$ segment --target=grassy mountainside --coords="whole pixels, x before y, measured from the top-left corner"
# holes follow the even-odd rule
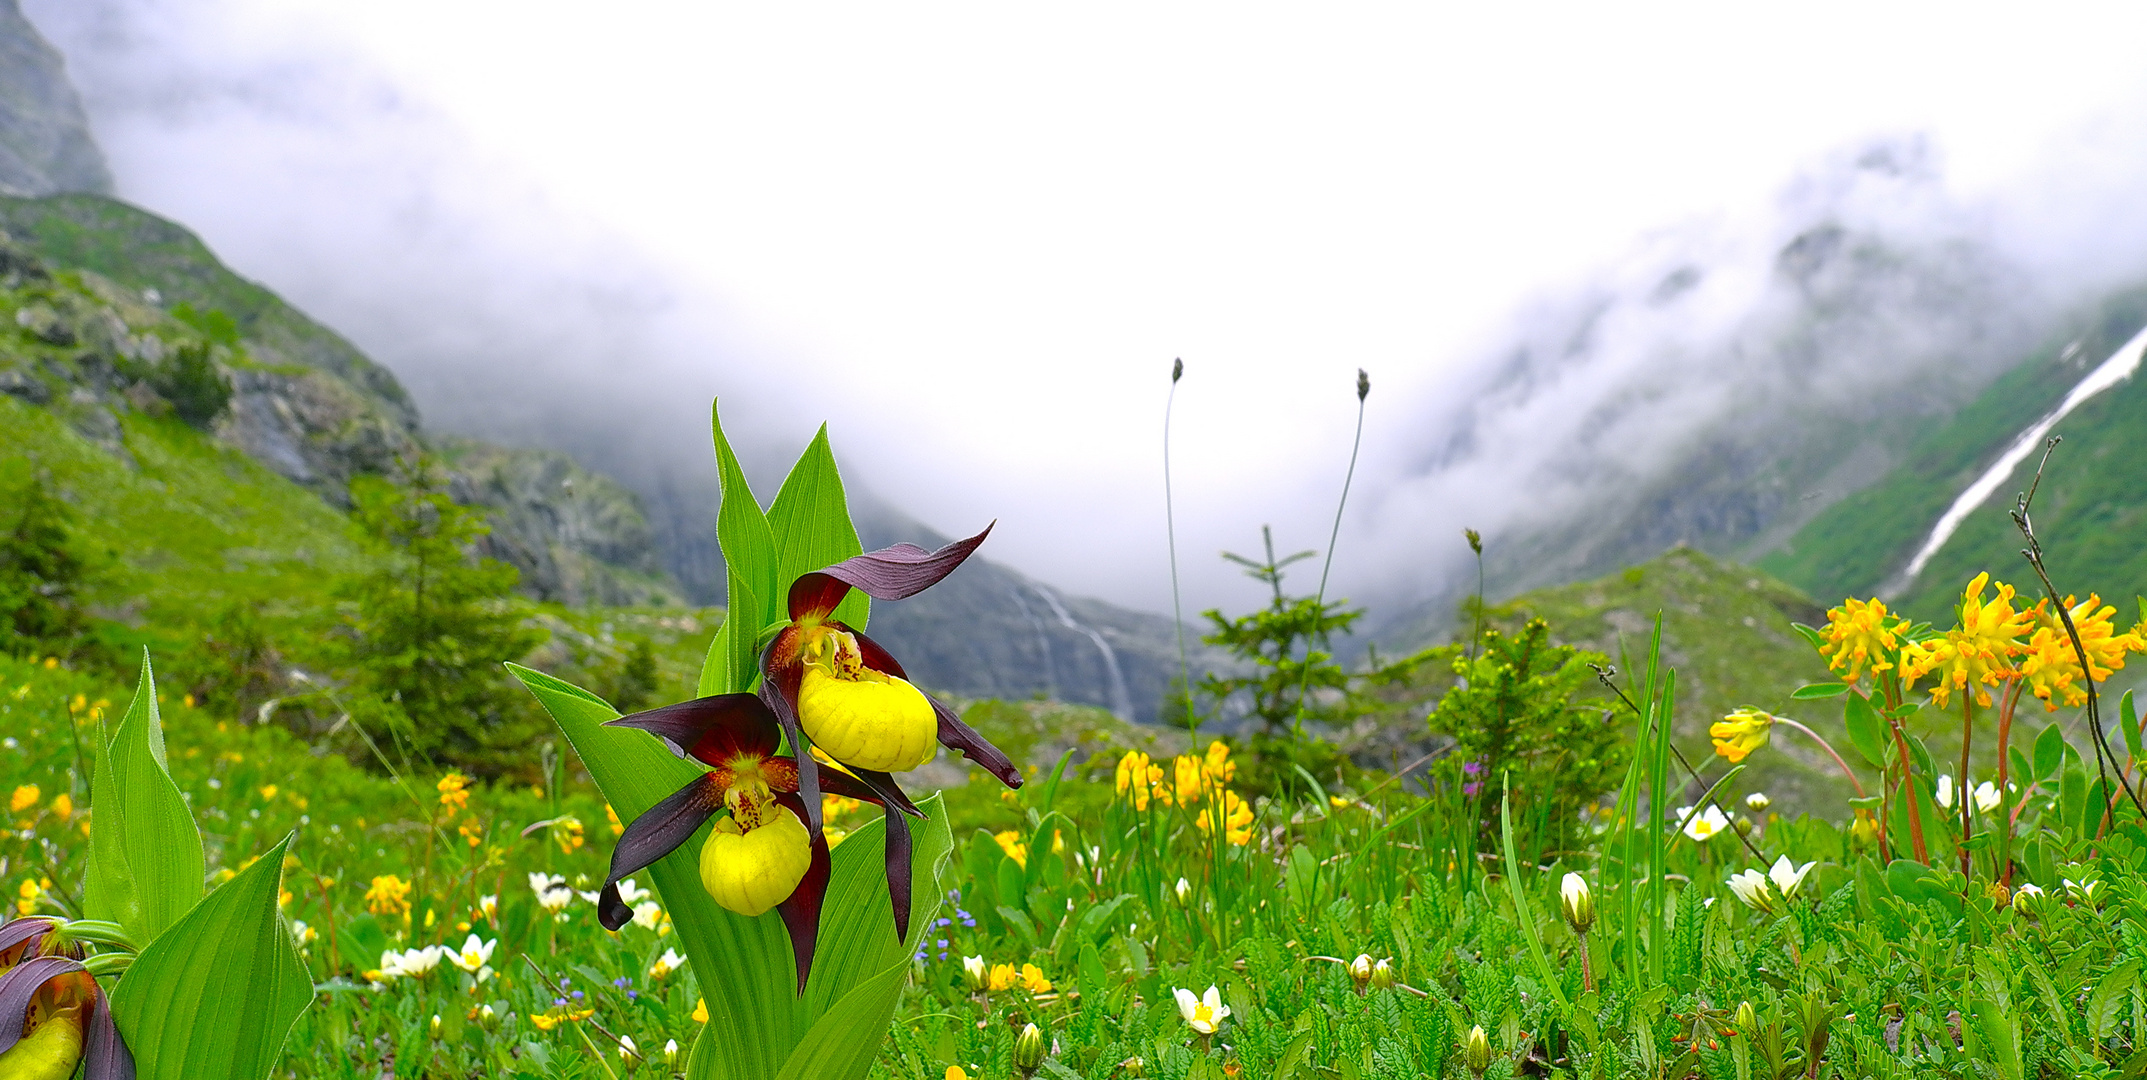
[[[2076,335],[2050,343],[1946,422],[1932,424],[1914,440],[1905,459],[1883,479],[1821,513],[1756,565],[1821,597],[1873,593],[1902,569],[1952,500],[2024,429],[2055,407],[2077,381],[2147,323],[2147,289],[2114,298]],[[2037,521],[2061,588],[2100,589],[2123,597],[2147,588],[2147,548],[2138,540],[2147,500],[2147,468],[2136,448],[2147,425],[2147,386],[2137,377],[2077,409],[2056,431],[2067,440],[2038,499]],[[1962,583],[1984,568],[2009,579],[2027,576],[2018,554],[2019,537],[2005,514],[2032,474],[2032,458],[1951,539],[1902,598],[1907,610],[1926,620],[1944,617]]]
[[[1838,705],[1792,701],[1789,694],[1801,684],[1827,679],[1824,663],[1788,624],[1824,622],[1823,608],[1801,592],[1766,573],[1719,560],[1691,548],[1675,548],[1653,560],[1598,579],[1529,592],[1489,611],[1491,623],[1511,627],[1530,617],[1546,618],[1559,641],[1608,654],[1619,667],[1621,685],[1638,676],[1646,657],[1656,611],[1663,619],[1663,662],[1677,670],[1678,744],[1693,764],[1712,777],[1722,772],[1706,735],[1707,726],[1735,707],[1748,704],[1804,721],[1844,749]],[[1800,737],[1781,730],[1771,748],[1751,758],[1743,786],[1800,807],[1837,813],[1853,791],[1825,755]]]

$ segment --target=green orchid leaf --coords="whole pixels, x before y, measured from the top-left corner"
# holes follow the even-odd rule
[[[758,919],[742,917],[717,906],[701,886],[697,860],[709,829],[705,824],[695,837],[648,869],[702,987],[710,1014],[702,1040],[725,1048],[719,1055],[694,1054],[694,1062],[708,1061],[707,1070],[689,1073],[698,1080],[762,1080],[777,1073],[790,1047],[797,1009],[791,947],[780,919],[773,915]],[[699,775],[703,769],[670,753],[660,742],[634,730],[601,726],[619,714],[593,693],[511,663],[508,668],[551,714],[622,821],[631,821]]]
[[[723,431],[718,410],[712,404],[711,421],[722,495],[717,518],[718,541],[726,564],[727,583],[726,614],[700,675],[699,695],[747,691],[758,673],[753,637],[758,628],[781,615],[784,605],[777,577],[780,568],[773,532]]]
[[[823,425],[793,468],[767,512],[778,558],[777,587],[787,593],[776,598],[779,608],[787,599],[788,585],[801,576],[862,553],[863,549],[848,511],[845,490]],[[833,617],[855,628],[864,629],[869,616],[870,598],[860,590],[852,590],[836,609]]]
[[[152,667],[145,649],[135,697],[103,749],[102,759],[93,779],[90,854],[84,903],[87,916],[120,923],[135,941],[149,942],[178,920],[201,898],[206,866],[201,839],[186,801],[167,771]]]
[[[111,996],[115,1020],[134,1057],[141,1080],[260,1080],[276,1065],[291,1027],[313,1000],[312,981],[279,914],[278,897],[284,856],[291,839],[287,837],[206,898],[141,951]]]

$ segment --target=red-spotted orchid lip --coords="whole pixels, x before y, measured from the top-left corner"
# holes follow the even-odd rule
[[[914,596],[951,575],[990,535],[991,525],[978,534],[931,551],[905,543],[861,554],[796,578],[787,594],[789,624],[778,631],[761,655],[762,682],[760,693],[793,745],[804,744],[798,710],[807,650],[826,630],[838,631],[854,641],[858,660],[866,669],[909,682],[902,665],[882,646],[862,632],[831,617],[853,587],[878,600],[892,601]],[[976,762],[1012,789],[1020,787],[1024,778],[1008,757],[967,724],[946,704],[927,694],[936,722],[936,741]],[[891,805],[912,813],[915,809],[887,773],[851,767],[852,774],[878,790]],[[819,832],[819,770],[809,756],[800,761],[800,791],[812,814],[808,825]]]

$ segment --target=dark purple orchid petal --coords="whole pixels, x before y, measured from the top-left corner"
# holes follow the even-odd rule
[[[619,879],[642,869],[677,849],[694,835],[697,830],[724,805],[722,787],[715,773],[704,773],[630,822],[616,843],[598,902],[599,921],[607,930],[618,931],[633,918],[633,911],[623,900],[618,889]]]
[[[778,669],[771,669],[767,658],[783,642],[780,636],[763,656],[763,678],[759,695],[775,716],[788,741],[797,766],[797,792],[806,807],[804,817],[809,831],[817,838],[822,835],[821,792],[818,763],[812,757],[796,713],[795,703],[803,675],[802,665],[794,664]]]
[[[643,730],[663,740],[676,754],[719,767],[738,755],[765,758],[774,754],[779,746],[779,729],[775,717],[762,700],[750,693],[734,693],[698,698],[615,719],[605,725]]]
[[[797,980],[796,994],[803,996],[814,955],[822,905],[831,874],[831,858],[825,837],[815,831],[811,838],[811,861],[807,872],[791,895],[777,906],[792,942]],[[776,793],[776,801],[802,816],[807,804],[799,796],[787,793]]]
[[[107,1001],[103,994],[99,993],[92,1004],[85,1040],[83,1080],[136,1080],[136,1065],[131,1052],[118,1032]]]
[[[72,959],[58,956],[36,956],[17,964],[0,975],[0,1054],[7,1053],[23,1036],[24,1022],[33,999],[40,988],[50,980],[77,972],[88,978],[84,965]]]
[[[1009,788],[1020,788],[1024,782],[1022,775],[1006,755],[967,724],[947,705],[931,695],[925,695],[933,707],[938,720],[938,741],[948,748],[957,750],[1002,781]]]
[[[956,541],[930,553],[907,542],[853,557],[818,571],[802,575],[792,585],[787,596],[790,618],[823,617],[833,611],[852,586],[879,600],[897,600],[912,596],[948,577],[985,539],[994,527],[989,525],[980,533],[967,539]]]
[[[879,796],[873,800],[884,807],[886,828],[886,875],[892,900],[895,926],[899,939],[907,940],[912,896],[911,865],[912,837],[907,817],[927,817],[901,790],[891,775],[883,771],[855,770],[857,778]]]
[[[0,924],[0,965],[12,964],[16,956],[36,951],[44,936],[57,926],[57,920],[44,916],[27,916]]]

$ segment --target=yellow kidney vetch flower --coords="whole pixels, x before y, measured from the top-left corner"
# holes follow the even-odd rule
[[[1212,742],[1205,752],[1202,768],[1205,775],[1212,784],[1219,786],[1227,784],[1235,779],[1236,763],[1230,759],[1230,749],[1226,743],[1219,739]]]
[[[1748,756],[1768,742],[1775,717],[1761,710],[1747,706],[1735,710],[1710,727],[1709,732],[1716,753],[1732,764],[1740,763]]]
[[[63,792],[52,800],[51,807],[53,813],[63,822],[70,820],[73,816],[75,808],[71,797],[67,792]]]
[[[1899,646],[1900,620],[1889,613],[1882,600],[1859,601],[1852,598],[1828,612],[1828,626],[1821,632],[1824,640],[1818,651],[1827,658],[1830,670],[1840,673],[1847,684],[1856,685],[1867,667],[1872,674],[1894,668],[1887,656]]]
[[[2078,706],[2086,704],[2086,689],[2081,684],[2079,658],[2061,620],[2043,603],[2032,610],[2036,624],[2018,669],[2035,696],[2043,700],[2048,710],[2055,711],[2060,705]],[[2147,652],[2147,639],[2141,626],[2119,634],[2114,625],[2116,608],[2102,604],[2098,594],[2091,594],[2084,603],[2069,595],[2064,602],[2089,660],[2089,673],[2098,683],[2123,668],[2126,652]]]
[[[1982,593],[1992,584],[1988,572],[1978,574],[1964,590],[1959,625],[1936,638],[1904,647],[1902,654],[1903,676],[1912,682],[1927,674],[1937,673],[1938,681],[1928,692],[1940,707],[1947,707],[1951,693],[1956,690],[1974,694],[1976,703],[1987,706],[1993,703],[1988,689],[2017,674],[2010,662],[2027,648],[2020,642],[2033,627],[2033,610],[2018,610],[2012,604],[2015,594],[2012,586],[1998,582],[1995,597],[1986,603]]]
[[[20,786],[14,789],[10,801],[10,812],[19,813],[41,801],[41,789],[35,784]]]
[[[436,787],[439,793],[439,804],[448,809],[449,813],[457,813],[466,807],[470,797],[467,789],[468,779],[458,772],[451,771],[437,782]]]

